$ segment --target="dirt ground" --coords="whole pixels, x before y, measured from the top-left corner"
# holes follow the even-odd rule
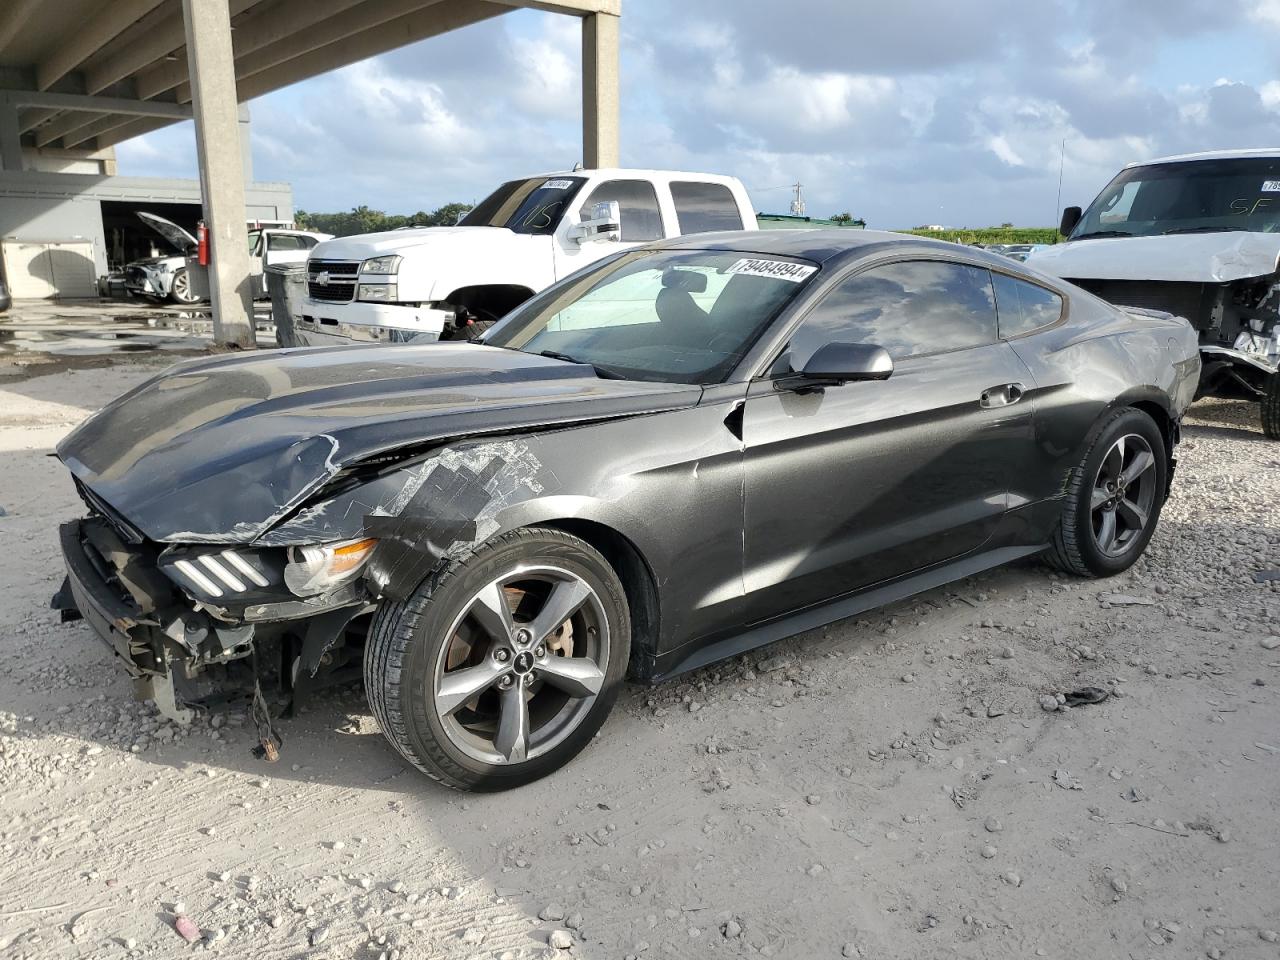
[[[181,731],[132,699],[128,682],[84,624],[59,625],[47,605],[61,578],[55,525],[81,511],[65,470],[46,454],[76,422],[168,361],[140,355],[89,370],[63,364],[42,375],[0,379],[0,937],[1,957],[176,957],[201,948],[234,957],[395,958],[851,957],[1280,958],[1280,583],[1254,583],[1256,570],[1280,567],[1280,446],[1260,436],[1255,406],[1210,402],[1193,409],[1172,499],[1147,556],[1129,574],[1104,583],[1061,578],[1033,562],[997,571],[777,645],[658,689],[628,688],[594,745],[559,774],[512,794],[469,797],[447,791],[407,767],[380,737],[356,686],[326,697],[300,718],[282,722],[283,757],[272,766],[250,756],[255,737],[241,710],[214,714]],[[1115,691],[1104,703],[1046,712],[1041,698],[1092,684]],[[189,947],[174,929],[178,912],[197,924],[201,940]],[[550,946],[552,930],[568,930],[568,951]]]

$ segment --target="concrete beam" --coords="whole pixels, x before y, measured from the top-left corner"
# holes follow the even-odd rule
[[[156,129],[161,126],[167,125],[174,121],[148,118],[141,119],[111,114],[93,119],[89,123],[78,126],[73,130],[63,134],[61,138],[61,147],[66,148],[73,148],[96,141],[98,146],[103,146],[99,138],[107,132],[135,124],[150,124],[147,130]]]
[[[104,125],[98,129],[87,127],[75,132],[66,139],[78,140],[82,135],[87,139],[94,139],[100,148],[118,144],[171,125],[171,121],[146,118],[131,118],[112,116],[98,122]],[[64,146],[72,146],[76,145],[66,143],[64,138]]]
[[[0,51],[4,50],[40,6],[41,0],[9,0],[4,9],[0,9]]]
[[[97,14],[70,33],[67,41],[36,67],[36,86],[41,90],[46,90],[77,67],[96,51],[155,8],[165,0],[114,0],[104,4]]]
[[[286,4],[270,6],[266,12],[251,12],[237,27],[233,39],[237,76],[243,76],[239,63],[244,56],[283,42],[292,46],[294,35],[308,32],[307,28],[336,16],[345,10],[363,4],[365,16],[379,22],[380,8],[396,8],[395,12],[381,17],[387,19],[405,12],[405,7],[422,6],[435,0],[375,0],[371,3],[360,0],[290,0]],[[140,97],[149,98],[182,85],[184,90],[180,100],[186,103],[190,98],[187,65],[181,60],[158,63],[137,76],[137,90]],[[349,31],[362,22],[357,18],[348,25]]]
[[[621,16],[621,0],[494,0],[509,6],[532,8],[555,13],[582,16],[599,13],[615,16]]]
[[[228,0],[182,0],[190,75],[193,83],[193,102],[204,217],[210,240],[209,288],[212,305],[215,343],[244,348],[257,347],[252,317],[252,301],[249,253],[245,238],[246,209],[230,18]]]
[[[584,17],[582,24],[583,163],[586,168],[615,167],[619,165],[619,17],[607,14],[594,14]]]
[[[95,94],[161,59],[182,49],[185,43],[185,32],[182,14],[179,8],[158,22],[147,33],[85,71],[84,76],[86,93]],[[259,0],[230,0],[229,13],[233,19]],[[186,73],[186,57],[173,61],[181,64],[184,80]]]
[[[191,119],[193,110],[188,106],[168,102],[116,97],[101,97],[76,94],[30,91],[0,91],[0,99],[22,106],[54,108],[60,110],[70,110],[102,114],[110,113],[137,116],[152,116],[173,119]]]
[[[60,111],[52,108],[23,109],[19,117],[20,128],[24,134],[29,132],[41,124],[58,115]]]
[[[260,72],[240,83],[238,91],[241,100],[250,100],[269,92],[376,55],[509,12],[510,7],[487,0],[457,0],[444,6],[424,8],[348,37],[339,42],[312,51]]]

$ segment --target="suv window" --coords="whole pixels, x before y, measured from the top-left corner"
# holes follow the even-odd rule
[[[999,333],[1002,338],[1016,337],[1055,323],[1061,317],[1063,306],[1062,297],[1040,286],[994,272],[993,277],[999,321]]]
[[[792,343],[792,367],[798,369],[817,348],[831,341],[880,345],[896,360],[919,355],[951,351],[995,342],[998,338],[997,316],[990,272],[984,268],[939,261],[906,261],[873,268],[844,280],[831,290],[806,318]]]
[[[681,234],[743,229],[743,222],[736,202],[730,189],[723,184],[700,182],[671,182],[671,187],[679,230]]]
[[[589,219],[594,205],[605,202],[616,201],[620,204],[621,229],[621,241],[626,242],[640,242],[662,239],[664,234],[657,196],[652,184],[643,180],[615,180],[602,183],[593,190],[579,210],[580,219]]]

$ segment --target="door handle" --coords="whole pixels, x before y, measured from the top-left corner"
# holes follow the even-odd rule
[[[1018,402],[1025,395],[1025,385],[1016,382],[1001,385],[984,390],[980,397],[980,405],[984,408],[991,408],[1007,406]]]

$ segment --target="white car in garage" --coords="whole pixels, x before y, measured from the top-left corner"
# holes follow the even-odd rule
[[[196,253],[197,239],[184,228],[163,217],[146,212],[138,212],[137,216],[179,253],[133,261],[125,267],[125,286],[129,294],[159,302],[168,301],[184,305],[194,304],[202,300],[193,290],[188,276],[187,259]],[[249,254],[254,258],[255,298],[266,297],[262,268],[269,265],[305,262],[312,248],[320,242],[332,238],[329,234],[278,228],[253,228],[248,231]]]

